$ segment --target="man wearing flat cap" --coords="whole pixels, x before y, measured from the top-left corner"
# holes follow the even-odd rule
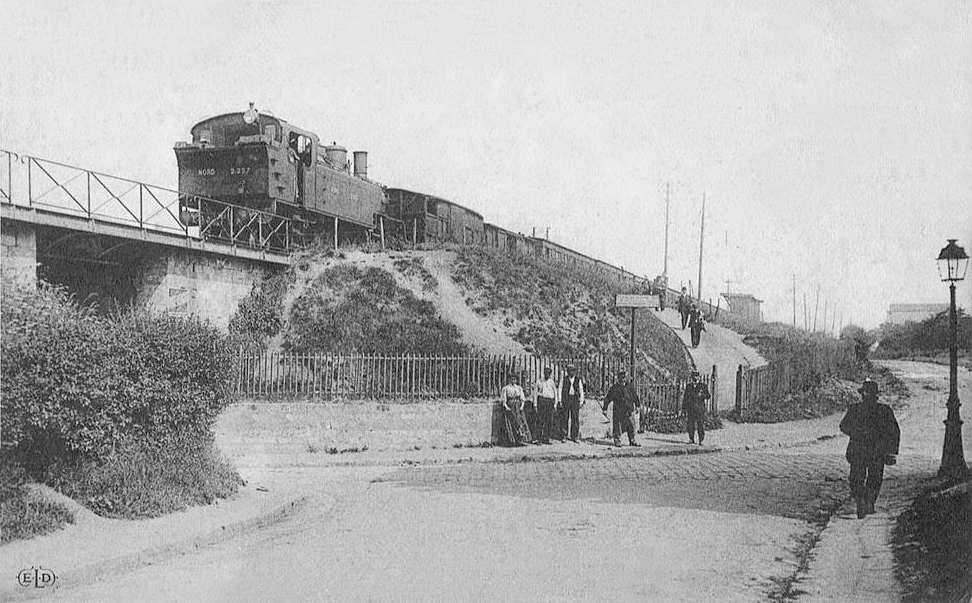
[[[900,441],[900,431],[892,409],[887,405],[878,403],[878,384],[870,379],[865,379],[859,391],[862,396],[862,402],[850,406],[840,425],[840,430],[850,438],[846,453],[846,458],[850,464],[849,483],[852,497],[855,499],[858,519],[875,512],[874,505],[881,487],[883,479],[884,465],[895,465]]]

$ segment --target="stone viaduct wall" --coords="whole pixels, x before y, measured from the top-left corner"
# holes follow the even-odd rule
[[[219,328],[225,330],[239,303],[267,273],[280,267],[255,260],[221,255],[149,243],[135,243],[139,248],[131,253],[130,261],[109,269],[130,273],[118,281],[129,279],[134,283],[134,304],[152,311],[181,316],[192,315],[209,320]],[[37,282],[38,265],[46,260],[38,255],[38,227],[32,224],[6,219],[0,230],[0,275],[4,287],[20,284],[32,285]],[[87,273],[70,275],[73,280],[83,282]],[[118,299],[123,303],[129,303],[127,299]]]

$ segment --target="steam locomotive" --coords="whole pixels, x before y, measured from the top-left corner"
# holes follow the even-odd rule
[[[357,239],[379,227],[379,219],[387,215],[384,186],[367,179],[367,152],[354,152],[353,172],[346,148],[336,144],[322,145],[317,134],[295,127],[282,119],[258,112],[251,103],[248,111],[223,114],[203,120],[191,128],[191,142],[177,142],[174,149],[179,171],[179,192],[185,196],[181,209],[183,221],[193,226],[206,225],[206,236],[236,239],[272,215],[290,219],[293,240],[299,243],[315,236],[340,234],[342,239]],[[199,198],[216,200],[258,212],[235,212],[232,223],[219,223],[220,206],[201,202]]]
[[[264,233],[274,227],[272,219],[282,217],[289,219],[289,241],[299,244],[321,237],[344,241],[364,240],[379,230],[406,243],[448,242],[492,247],[602,275],[633,286],[646,285],[648,280],[543,238],[515,233],[484,221],[483,216],[454,202],[427,194],[399,188],[387,188],[367,178],[367,152],[353,152],[353,169],[346,149],[334,143],[322,146],[318,136],[271,115],[258,112],[250,102],[249,110],[210,117],[191,127],[192,142],[177,142],[174,149],[178,163],[181,219],[186,224],[199,227],[204,236],[245,243],[265,240]]]

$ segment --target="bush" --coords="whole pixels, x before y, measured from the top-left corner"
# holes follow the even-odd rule
[[[62,290],[41,283],[37,289],[3,290],[2,349],[3,436],[0,445],[0,461],[25,468],[30,476],[70,490],[71,480],[94,467],[109,468],[131,454],[132,441],[149,443],[170,462],[157,465],[161,471],[179,472],[178,456],[190,449],[197,453],[211,446],[213,424],[228,399],[228,379],[234,362],[223,335],[203,321],[130,312],[105,318],[77,304]],[[108,487],[112,476],[127,480],[123,474],[107,472],[103,480],[88,480],[100,487]],[[189,486],[173,477],[172,487]]]
[[[266,348],[267,340],[278,334],[283,326],[282,306],[285,293],[294,280],[294,272],[289,270],[266,277],[259,285],[254,287],[250,294],[239,302],[237,312],[231,317],[228,327],[229,332],[236,347],[242,346],[245,350],[262,351]],[[307,261],[305,256],[302,261]]]
[[[908,322],[904,324],[882,324],[876,334],[878,345],[874,355],[878,358],[900,358],[905,356],[930,355],[948,349],[950,324],[949,312],[945,311],[920,322]],[[972,341],[972,318],[960,308],[957,311],[957,344],[960,349],[969,349]]]
[[[4,396],[3,452],[21,460],[33,475],[54,460],[106,457],[122,440],[122,435],[152,440],[184,434],[199,436],[207,435],[227,400],[226,379],[233,362],[220,333],[203,321],[131,312],[106,319],[76,305],[63,290],[42,286],[36,291],[5,291],[2,324],[2,389]]]

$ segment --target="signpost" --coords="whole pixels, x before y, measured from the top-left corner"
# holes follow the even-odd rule
[[[615,304],[616,308],[631,308],[631,314],[630,348],[629,367],[630,378],[634,383],[635,377],[635,312],[636,308],[659,308],[659,297],[655,295],[617,294]]]

